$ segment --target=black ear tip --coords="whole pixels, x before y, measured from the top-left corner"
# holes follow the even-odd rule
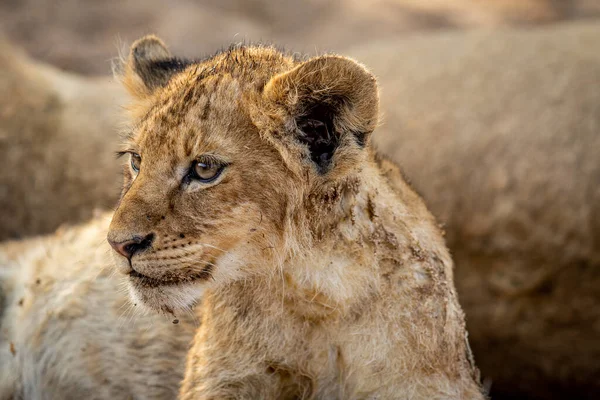
[[[138,40],[132,45],[131,52],[134,59],[139,62],[146,61],[154,61],[169,58],[171,55],[164,43],[164,42],[154,35],[149,35]]]
[[[130,50],[130,55],[127,63],[129,73],[140,78],[142,86],[141,92],[146,93],[152,93],[156,88],[164,86],[168,83],[172,76],[186,68],[190,62],[172,57],[165,45],[159,38],[153,35],[149,35],[142,38],[133,43]],[[136,86],[136,83],[131,84]]]

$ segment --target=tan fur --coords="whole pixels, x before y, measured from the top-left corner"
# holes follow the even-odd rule
[[[50,232],[63,223],[82,221],[91,217],[93,208],[108,208],[113,206],[118,197],[118,183],[119,169],[113,158],[118,135],[117,125],[118,105],[122,103],[123,91],[108,79],[92,79],[73,76],[44,65],[32,62],[0,38],[0,135],[0,157],[3,167],[0,176],[0,240]]]
[[[128,260],[114,253],[119,271],[125,274],[134,302],[172,315],[201,300],[202,322],[190,351],[181,399],[264,398],[365,398],[482,399],[467,341],[463,316],[452,284],[452,262],[436,224],[418,196],[402,180],[391,186],[370,146],[370,135],[377,123],[378,98],[375,80],[366,69],[348,58],[326,55],[305,61],[294,60],[270,48],[237,47],[175,73],[166,81],[163,68],[153,73],[154,58],[145,60],[147,54],[163,54],[167,49],[152,36],[133,45],[124,80],[137,99],[130,138],[123,149],[141,155],[140,173],[128,169],[122,198],[112,220],[108,238],[115,245],[137,238],[148,238],[144,248]],[[220,178],[208,185],[189,178],[190,166],[205,153],[228,164]],[[333,138],[334,147],[307,139],[317,131],[319,140],[328,135]],[[177,65],[165,58],[163,65]]]
[[[0,400],[127,399],[175,399],[183,375],[185,355],[198,322],[197,318],[190,315],[180,315],[178,324],[153,314],[144,314],[128,301],[125,289],[111,267],[110,247],[104,240],[111,214],[103,214],[86,225],[64,229],[51,236],[0,244],[0,304],[4,301],[4,307],[0,307]]]
[[[382,105],[385,112],[378,143],[380,148],[400,163],[435,215],[443,222],[456,266],[455,280],[460,300],[466,312],[469,337],[482,375],[491,386],[491,398],[592,399],[600,398],[600,196],[600,24],[595,22],[524,31],[449,33],[379,43],[349,52],[368,62],[383,83]]]

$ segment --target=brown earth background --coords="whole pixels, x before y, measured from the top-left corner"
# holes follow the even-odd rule
[[[596,0],[301,0],[205,0],[201,1],[183,0],[160,1],[156,0],[1,0],[0,5],[0,30],[13,42],[23,47],[33,56],[66,70],[87,74],[106,74],[110,72],[110,59],[134,40],[147,33],[156,33],[169,44],[173,53],[183,56],[196,57],[212,53],[233,42],[248,41],[263,41],[277,44],[291,50],[311,54],[324,51],[343,51],[347,48],[368,44],[375,40],[406,36],[420,31],[482,27],[494,28],[509,25],[529,26],[569,20],[600,17],[600,1]]]

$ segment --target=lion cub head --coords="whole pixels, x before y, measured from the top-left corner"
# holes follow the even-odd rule
[[[148,36],[134,43],[123,71],[123,82],[135,100],[131,108],[132,121],[122,153],[129,158],[122,195],[111,224],[108,239],[115,251],[118,269],[126,275],[132,298],[151,308],[167,312],[192,305],[206,285],[220,285],[254,274],[270,273],[285,265],[285,259],[298,250],[299,236],[307,236],[310,225],[329,218],[325,210],[307,212],[307,199],[357,175],[368,156],[370,135],[377,123],[378,97],[375,79],[365,68],[350,59],[331,55],[317,57],[303,61],[285,55],[270,47],[234,47],[206,60],[190,61],[173,58],[159,38]]]

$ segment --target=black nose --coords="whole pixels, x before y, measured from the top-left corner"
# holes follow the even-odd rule
[[[140,236],[134,236],[132,239],[120,242],[116,242],[109,240],[110,245],[112,246],[115,251],[127,258],[130,259],[134,256],[133,255],[146,249],[150,247],[154,238],[154,234],[149,234],[144,237]]]

